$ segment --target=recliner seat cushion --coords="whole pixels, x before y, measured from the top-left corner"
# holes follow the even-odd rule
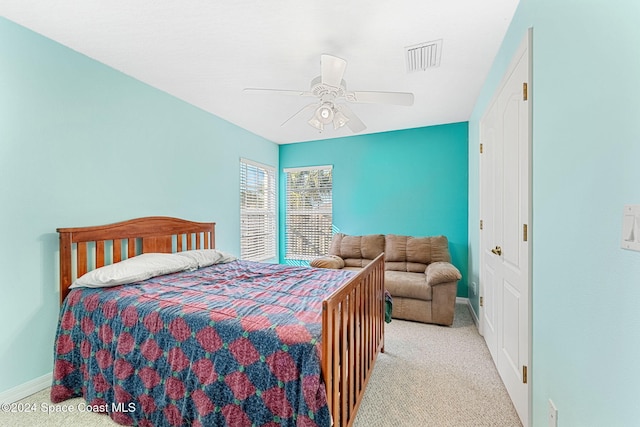
[[[385,287],[390,293],[393,296],[409,298],[421,300],[432,300],[432,288],[426,284],[426,278],[424,273],[405,272],[388,270],[385,273]]]

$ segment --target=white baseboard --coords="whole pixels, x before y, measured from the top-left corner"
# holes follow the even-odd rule
[[[52,382],[52,373],[49,373],[42,376],[26,382],[10,389],[0,393],[0,404],[8,403],[12,403],[22,399],[51,386]]]
[[[469,299],[468,303],[469,309],[473,320],[475,325],[479,330],[479,319],[477,316],[477,314],[473,308],[473,307]]]
[[[470,304],[469,299],[466,297],[456,297],[456,303],[459,304]]]
[[[469,298],[463,297],[456,297],[456,303],[459,304],[466,304],[468,307],[474,323],[477,328],[479,329],[479,320],[476,313],[473,308],[473,307]]]

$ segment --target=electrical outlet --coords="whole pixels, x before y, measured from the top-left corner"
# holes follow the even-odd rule
[[[473,295],[477,295],[477,284],[474,280],[471,285],[472,285],[472,291]]]
[[[548,426],[551,427],[557,427],[558,425],[558,411],[555,405],[551,399],[549,399],[548,418]]]

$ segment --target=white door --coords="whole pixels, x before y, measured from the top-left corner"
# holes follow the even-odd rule
[[[491,251],[495,250],[496,242],[502,241],[502,236],[497,234],[502,231],[502,208],[495,209],[502,204],[502,168],[496,166],[502,165],[502,143],[499,139],[502,134],[501,129],[496,128],[499,124],[497,102],[493,102],[480,123],[481,151],[481,187],[480,191],[481,201],[481,262],[481,294],[482,298],[481,315],[481,330],[493,359],[497,361],[498,335],[498,324],[499,320],[497,310],[501,305],[499,299],[501,294],[497,285],[499,279],[502,275],[502,264],[501,259],[493,255]]]
[[[481,186],[480,190],[482,229],[481,234],[481,294],[483,301],[481,316],[484,336],[497,368],[524,426],[529,425],[529,381],[528,374],[530,343],[530,238],[530,142],[531,120],[529,95],[530,57],[530,33],[528,33],[516,54],[480,125],[482,150],[481,159]]]

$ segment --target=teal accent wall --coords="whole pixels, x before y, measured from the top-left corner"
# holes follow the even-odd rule
[[[630,426],[638,424],[638,398],[640,394],[640,374],[635,367],[640,356],[640,318],[638,307],[640,296],[640,253],[621,249],[623,205],[640,203],[640,86],[636,84],[640,74],[640,1],[584,1],[522,0],[469,122],[469,184],[470,276],[477,276],[479,240],[476,232],[478,205],[478,123],[514,52],[529,27],[533,27],[533,75],[531,99],[533,106],[533,219],[531,224],[533,260],[532,306],[533,332],[531,374],[533,395],[532,426],[547,426],[548,399],[552,399],[558,409],[558,424],[562,426]]]
[[[146,215],[166,215],[201,221],[217,221],[217,247],[239,254],[239,158],[243,157],[278,167],[278,146],[257,136],[8,21],[0,17],[0,236],[0,269],[2,273],[0,309],[0,393],[51,372],[54,334],[58,315],[58,237],[55,228],[109,223]]]
[[[468,128],[466,122],[437,126],[285,145],[280,146],[281,187],[280,210],[280,229],[284,230],[286,178],[282,168],[321,165],[333,165],[333,224],[338,231],[353,235],[372,234],[399,234],[419,236],[444,235],[448,237],[453,263],[462,271],[463,279],[459,282],[458,296],[467,297],[467,276],[468,170]],[[284,233],[281,233],[280,247],[285,248]],[[285,255],[281,249],[281,263]]]

